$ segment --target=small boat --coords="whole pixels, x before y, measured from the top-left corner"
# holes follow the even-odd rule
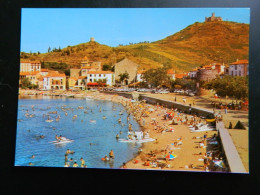
[[[53,122],[53,120],[48,120],[50,119],[46,120],[44,121],[46,122]]]
[[[209,131],[216,130],[215,127],[212,127],[207,124],[202,126],[200,126],[196,131],[196,128],[195,127],[191,128],[190,129],[191,132],[196,132]]]
[[[146,138],[144,139],[139,139],[141,140],[135,139],[118,139],[119,142],[132,143],[142,143],[155,141],[155,139],[151,138]]]
[[[215,122],[217,120],[213,119],[206,119],[207,122]]]
[[[144,136],[143,137],[143,132],[128,132],[128,138],[126,139],[119,139],[117,140],[121,142],[134,143],[142,143],[154,141],[156,140],[152,138],[150,138],[148,134]]]
[[[49,143],[58,144],[63,144],[72,142],[75,140],[68,139],[64,137],[62,137],[61,140],[57,141],[59,140],[56,140]]]

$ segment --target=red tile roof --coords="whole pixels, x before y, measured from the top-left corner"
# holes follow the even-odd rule
[[[113,74],[113,72],[109,71],[89,71],[88,74]]]
[[[174,70],[173,69],[169,69],[168,71],[167,69],[167,74],[174,74]]]
[[[49,72],[48,75],[44,76],[47,77],[66,77],[65,73],[60,73],[57,71],[52,71],[54,72]]]
[[[20,72],[21,77],[22,76],[29,75],[36,75],[40,73],[39,71],[34,71],[30,72]]]
[[[238,61],[231,63],[231,65],[235,65],[244,64],[248,64],[248,60],[238,60]]]
[[[175,74],[175,78],[182,78],[188,75],[184,74]]]

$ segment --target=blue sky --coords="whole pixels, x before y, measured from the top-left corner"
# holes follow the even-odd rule
[[[204,22],[205,18],[211,16],[212,12],[217,16],[221,16],[226,21],[231,21],[245,23],[250,23],[250,8],[23,8],[21,18],[21,51],[28,52],[39,52],[43,53],[47,52],[48,47],[55,48],[62,48],[75,45],[89,41],[92,36],[99,43],[115,47],[120,44],[139,43],[137,42],[148,41],[153,42],[164,38],[175,33],[196,22]]]

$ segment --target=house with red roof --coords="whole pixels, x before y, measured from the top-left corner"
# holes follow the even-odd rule
[[[232,76],[243,76],[241,77],[249,75],[249,64],[248,60],[237,60],[237,61],[230,64],[229,67],[228,74]]]
[[[30,72],[37,71],[41,71],[41,62],[39,61],[33,61],[21,59],[20,64],[20,72]]]
[[[60,73],[57,71],[49,71],[49,73],[45,76],[43,76],[43,89],[48,90],[66,90],[66,75],[64,73]]]

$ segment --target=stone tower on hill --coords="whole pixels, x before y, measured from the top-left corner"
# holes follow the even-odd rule
[[[222,21],[222,18],[220,17],[216,17],[214,12],[213,14],[212,12],[212,16],[210,17],[205,17],[205,22],[211,22],[218,21]]]

